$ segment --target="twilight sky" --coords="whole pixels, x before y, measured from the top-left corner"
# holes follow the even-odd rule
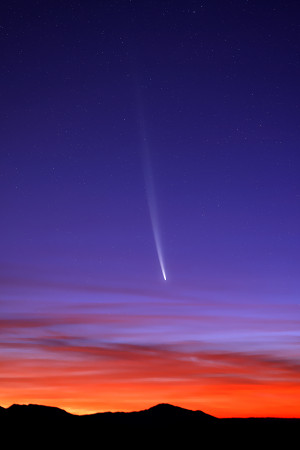
[[[2,0],[0,6],[0,153],[1,219],[0,254],[0,405],[6,407],[14,403],[37,403],[57,406],[79,414],[96,411],[144,409],[162,401],[220,416],[300,416],[300,313],[299,309],[300,229],[300,125],[300,9],[298,1],[194,0],[68,0]]]

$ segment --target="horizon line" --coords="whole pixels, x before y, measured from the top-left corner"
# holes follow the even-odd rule
[[[14,406],[34,406],[41,407],[58,409],[67,413],[71,415],[80,417],[100,414],[111,413],[137,413],[150,410],[158,406],[166,405],[188,411],[195,412],[201,412],[208,416],[219,420],[236,419],[263,419],[286,420],[300,420],[300,417],[290,416],[255,416],[251,415],[247,416],[233,416],[219,417],[199,409],[193,409],[187,408],[169,403],[161,402],[145,408],[138,410],[102,410],[90,412],[83,413],[79,414],[75,408],[66,409],[58,406],[41,404],[37,403],[14,403],[6,407],[0,405],[0,408],[7,410]]]

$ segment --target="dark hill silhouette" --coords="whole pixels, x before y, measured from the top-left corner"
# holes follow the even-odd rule
[[[160,404],[145,410],[125,413],[123,412],[111,412],[91,414],[91,415],[80,416],[82,421],[86,423],[92,423],[96,424],[100,423],[106,426],[114,426],[136,428],[134,427],[144,428],[151,427],[152,429],[165,430],[175,426],[195,427],[199,423],[217,419],[201,411],[194,411],[167,404]]]
[[[201,411],[194,411],[168,404],[159,404],[148,409],[140,411],[128,412],[106,412],[83,415],[77,415],[69,413],[62,409],[55,407],[32,404],[24,405],[15,404],[5,409],[0,406],[0,418],[7,423],[21,420],[23,422],[34,420],[42,424],[48,421],[56,422],[65,421],[72,421],[81,422],[85,424],[90,423],[118,425],[135,425],[133,424],[145,425],[149,424],[163,427],[176,423],[195,423],[220,420],[212,416]]]
[[[64,410],[56,407],[52,407],[40,405],[31,404],[25,405],[14,404],[7,408],[6,413],[9,417],[14,418],[31,419],[48,420],[59,419],[73,416]]]
[[[201,411],[194,411],[179,407],[167,404],[159,404],[146,410],[141,411],[136,413],[140,418],[146,422],[154,422],[161,425],[162,424],[166,425],[167,424],[173,425],[175,423],[198,423],[210,421],[214,421],[218,419]]]
[[[144,414],[148,416],[155,416],[160,417],[167,416],[173,419],[180,418],[180,419],[184,418],[188,418],[195,417],[200,420],[217,419],[213,416],[205,413],[201,411],[194,411],[180,407],[171,405],[169,404],[161,403],[150,408],[139,412],[140,414]]]
[[[241,419],[220,419],[200,411],[194,411],[167,404],[159,404],[146,410],[131,412],[107,412],[78,416],[55,407],[29,404],[30,405],[13,405],[8,408],[0,408],[0,425],[3,439],[9,437],[16,446],[28,443],[33,447],[32,443],[36,441],[37,447],[52,443],[57,448],[74,445],[93,445],[97,441],[101,447],[104,442],[114,448],[128,444],[136,444],[136,448],[148,448],[150,444],[156,448],[168,448],[172,446],[186,448],[206,448],[217,445],[230,444],[231,448],[243,448],[246,443],[258,448],[274,446],[278,447],[281,443],[284,448],[292,448],[292,443],[298,439],[300,428],[300,419],[275,419],[269,418],[261,419],[257,418]]]

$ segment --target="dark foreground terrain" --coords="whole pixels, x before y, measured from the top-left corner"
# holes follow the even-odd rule
[[[117,448],[128,444],[137,448],[219,448],[217,446],[225,445],[234,448],[244,448],[250,445],[258,449],[275,445],[284,448],[297,448],[300,429],[300,419],[274,419],[270,418],[228,419],[219,419],[200,411],[192,411],[166,404],[161,404],[144,411],[125,413],[102,413],[79,416],[70,414],[58,408],[36,405],[13,405],[6,409],[0,407],[0,428],[2,439],[9,442],[11,448],[16,448],[21,445],[42,448],[50,446],[60,448],[84,446],[86,448]]]

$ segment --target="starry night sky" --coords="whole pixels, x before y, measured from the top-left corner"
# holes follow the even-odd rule
[[[0,255],[0,406],[16,403],[37,403],[57,406],[79,413],[107,410],[135,410],[166,402],[222,416],[300,416],[300,314],[299,307],[300,231],[300,158],[299,154],[300,134],[300,6],[296,0],[171,1],[165,0],[71,0],[67,1],[5,0],[0,3],[0,158],[1,218]],[[156,223],[167,279],[163,279],[154,239],[149,192],[156,211]],[[151,187],[144,170],[151,172]]]

